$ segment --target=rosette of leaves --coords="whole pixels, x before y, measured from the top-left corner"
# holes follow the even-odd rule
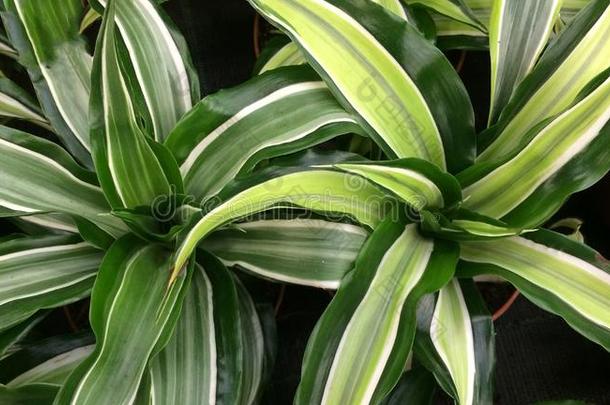
[[[4,371],[0,397],[6,403],[101,404],[157,403],[166,404],[249,404],[259,402],[273,359],[272,321],[251,296],[235,267],[267,280],[338,290],[310,336],[295,404],[429,403],[438,385],[460,404],[491,403],[493,396],[494,334],[490,316],[471,278],[482,274],[505,278],[537,305],[560,316],[582,335],[610,350],[610,278],[603,258],[585,245],[542,227],[570,195],[594,184],[610,170],[610,42],[610,1],[592,0],[559,29],[561,1],[495,1],[486,23],[467,1],[412,2],[356,0],[249,0],[255,9],[290,39],[286,46],[271,45],[259,63],[261,74],[239,86],[202,98],[183,39],[155,1],[143,0],[92,1],[91,7],[103,16],[93,55],[79,33],[83,17],[91,18],[78,0],[5,0],[2,16],[9,48],[29,73],[38,101],[9,84],[4,115],[29,121],[42,128],[43,137],[0,126],[0,212],[23,228],[27,235],[8,235],[0,242],[0,347]],[[485,33],[492,61],[492,104],[488,129],[476,135],[471,101],[457,73],[430,37],[430,12]],[[90,334],[27,346],[22,340],[48,310],[91,295]],[[322,144],[335,147],[322,153],[315,147]]]

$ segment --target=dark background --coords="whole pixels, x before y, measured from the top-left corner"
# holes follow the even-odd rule
[[[521,297],[506,315],[496,322],[497,341],[496,403],[511,405],[529,404],[539,401],[573,399],[584,400],[593,404],[610,404],[610,355],[599,346],[586,340],[567,326],[560,318],[540,310]],[[194,63],[199,72],[203,94],[209,94],[221,88],[239,84],[250,77],[255,59],[253,47],[253,27],[254,13],[245,0],[170,0],[165,6],[189,42]],[[325,291],[289,286],[277,317],[279,342],[277,363],[265,404],[290,404],[299,379],[301,359],[309,334],[331,297]],[[587,242],[606,256],[610,256],[607,233],[610,228],[610,216],[606,208],[609,200],[610,180],[606,178],[595,187],[572,198],[557,217],[578,216],[586,221],[583,229]],[[471,94],[479,123],[485,123],[489,99],[489,62],[487,53],[467,53],[461,75]],[[512,292],[509,286],[491,288],[485,291],[492,311],[500,306]],[[452,60],[457,61],[459,53],[448,55]],[[439,403],[447,402],[439,397]]]

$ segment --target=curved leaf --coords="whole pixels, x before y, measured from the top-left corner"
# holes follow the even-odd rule
[[[203,246],[222,260],[224,264],[230,266],[237,265],[247,271],[271,280],[330,289],[337,289],[344,275],[352,269],[357,256],[368,234],[367,230],[355,225],[312,219],[289,219],[284,220],[266,220],[234,224],[229,228],[217,231],[204,240]]]
[[[80,0],[68,0],[58,3],[52,0],[5,0],[6,11],[2,16],[11,41],[18,51],[20,62],[27,68],[44,112],[64,144],[81,163],[91,167],[88,113],[92,59],[86,50],[85,43],[79,34],[80,19],[84,9]]]
[[[549,231],[542,230],[522,237],[514,237],[495,241],[477,242],[465,242],[461,244],[461,255],[460,274],[466,276],[477,274],[490,274],[499,276],[511,282],[537,305],[564,318],[572,327],[590,339],[610,350],[610,276],[607,263],[603,257],[589,248],[562,235]]]
[[[199,202],[217,193],[238,174],[249,171],[261,160],[298,151],[347,133],[363,133],[354,118],[339,105],[314,71],[307,67],[291,67],[277,70],[253,79],[233,89],[225,90],[205,98],[182,120],[172,132],[166,143],[181,165],[180,169],[185,181],[186,191]],[[236,158],[227,159],[228,155]]]
[[[366,243],[358,259],[355,270],[347,276],[310,337],[303,363],[302,377],[295,400],[296,404],[322,403],[327,404],[364,404],[378,401],[386,395],[397,382],[405,367],[415,331],[415,305],[423,294],[437,290],[452,276],[457,258],[457,251],[454,245],[422,238],[418,234],[416,225],[405,225],[388,218],[375,231]]]
[[[43,237],[26,237],[0,243],[0,330],[6,329],[26,319],[40,309],[57,307],[80,299],[90,293],[102,256],[99,251],[73,237],[47,236]]]
[[[4,77],[0,77],[0,116],[26,120],[45,128],[49,128],[48,122],[37,104],[27,92],[22,89],[9,79]]]
[[[373,227],[383,218],[383,214],[389,199],[385,193],[367,181],[356,176],[329,170],[307,170],[279,176],[263,182],[260,176],[255,176],[241,184],[255,184],[245,188],[238,186],[242,191],[227,190],[220,198],[221,203],[203,216],[190,230],[182,242],[176,256],[172,279],[179,273],[199,242],[218,227],[249,215],[264,211],[279,203],[288,203],[315,211],[344,214],[354,218],[357,222]]]
[[[150,357],[159,352],[167,342],[179,314],[182,298],[189,275],[182,277],[168,290],[167,281],[170,253],[159,245],[146,245],[133,236],[126,236],[115,242],[104,258],[92,292],[90,315],[91,326],[96,336],[96,349],[70,376],[62,388],[56,401],[57,404],[89,404],[94,397],[97,404],[129,403],[134,398]]]
[[[364,0],[349,1],[344,0],[287,2],[282,0],[250,0],[256,9],[286,32],[303,50],[308,60],[328,84],[333,92],[346,107],[358,113],[361,123],[381,146],[389,157],[418,157],[432,162],[442,168],[449,167],[450,171],[461,170],[472,161],[474,144],[472,108],[466,92],[456,73],[441,52],[424,39],[415,28],[372,3]],[[445,149],[453,152],[445,155]]]

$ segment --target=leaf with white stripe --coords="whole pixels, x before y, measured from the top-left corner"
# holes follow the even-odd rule
[[[352,269],[357,256],[369,233],[363,227],[317,219],[278,219],[239,223],[211,234],[203,243],[205,249],[215,254],[227,267],[236,265],[257,276],[276,281],[329,289],[337,289],[343,276]]]
[[[97,44],[92,77],[91,112],[91,138],[94,161],[102,187],[113,208],[131,208],[148,205],[159,195],[170,195],[170,180],[159,157],[155,152],[154,141],[147,136],[146,128],[140,128],[134,104],[136,103],[128,86],[128,79],[122,67],[126,62],[124,53],[118,52],[121,43],[117,33],[114,17],[117,4],[125,4],[130,2],[111,1],[104,15],[103,22]]]
[[[4,330],[26,319],[40,309],[57,307],[77,300],[87,295],[91,290],[103,253],[74,237],[46,236],[44,237],[24,237],[1,243],[0,248],[0,330]]]
[[[283,36],[277,36],[269,40],[258,59],[255,68],[255,73],[260,74],[282,67],[299,65],[308,63],[296,44]]]
[[[427,296],[422,300],[418,309],[418,331],[414,346],[415,356],[422,364],[435,374],[436,379],[446,392],[454,398],[456,403],[468,405],[477,404],[488,404],[493,402],[493,370],[495,361],[494,356],[495,345],[493,323],[484,301],[473,282],[467,281],[460,282],[455,278],[441,290],[435,299],[433,295]]]
[[[447,167],[453,172],[464,168],[470,164],[474,155],[473,114],[471,104],[465,89],[454,69],[441,52],[431,44],[411,25],[393,16],[381,7],[365,0],[309,0],[303,1],[265,0],[249,0],[254,7],[269,20],[283,30],[298,44],[310,63],[318,72],[345,107],[357,113],[361,123],[390,158],[417,157],[430,161],[443,169]]]
[[[153,124],[149,131],[157,141],[161,142],[165,139],[181,117],[189,111],[195,102],[199,101],[199,82],[192,64],[185,41],[169,19],[156,3],[150,0],[131,0],[127,1],[116,1],[116,23],[127,50],[137,81],[145,102],[146,112]],[[101,14],[108,0],[92,0],[92,4]]]
[[[134,399],[150,358],[160,351],[167,343],[179,315],[183,297],[190,273],[178,279],[171,288],[167,290],[167,271],[170,265],[170,252],[160,245],[145,244],[134,236],[126,236],[115,242],[104,258],[92,292],[90,315],[90,322],[96,337],[96,350],[70,375],[56,399],[56,404],[90,404],[93,400],[98,405],[106,404],[111,405],[129,403]]]
[[[575,329],[589,339],[601,345],[610,351],[610,275],[608,271],[608,262],[598,253],[584,245],[551,231],[542,230],[522,237],[514,237],[497,241],[465,242],[461,244],[461,275],[489,274],[499,276],[514,284],[527,298],[544,309],[562,317]]]
[[[214,316],[214,294],[211,283],[201,267],[196,266],[192,277],[191,284],[185,296],[181,313],[172,337],[167,345],[151,362],[150,368],[152,391],[152,403],[165,404],[203,405],[216,403],[217,370],[217,364]]]
[[[0,362],[2,371],[1,379],[6,382],[7,387],[13,388],[36,384],[43,384],[54,385],[58,388],[62,385],[70,373],[94,350],[94,338],[90,332],[80,332],[74,334],[53,336],[31,342],[25,343]]]
[[[533,139],[512,159],[506,159],[498,164],[481,163],[470,168],[459,176],[464,188],[464,207],[483,215],[502,220],[511,226],[522,227],[535,227],[542,223],[555,213],[570,194],[587,188],[598,181],[610,168],[610,155],[607,147],[610,136],[610,76],[605,76],[602,83],[575,105],[536,132],[532,131],[531,135]]]
[[[80,19],[84,10],[81,0],[66,0],[59,3],[53,0],[5,0],[7,12],[3,13],[2,18],[12,43],[19,53],[19,60],[27,69],[35,88],[40,102],[46,116],[62,141],[74,156],[83,164],[91,166],[88,113],[92,59],[87,52],[84,40],[79,34]]]
[[[451,208],[461,202],[461,194],[460,185],[454,177],[440,170],[428,162],[414,158],[385,162],[363,163],[345,163],[335,164],[334,167],[352,174],[359,175],[394,193],[399,198],[419,210],[424,209],[434,209]]]
[[[361,177],[335,171],[318,169],[301,171],[297,168],[287,175],[277,171],[269,181],[267,173],[253,175],[248,178],[238,181],[218,196],[219,204],[208,212],[192,226],[182,241],[178,250],[171,279],[177,276],[199,243],[208,235],[221,226],[247,216],[261,212],[281,203],[299,206],[316,212],[347,215],[363,225],[374,227],[379,223],[388,207],[388,203],[391,199],[385,192]]]
[[[17,52],[14,48],[7,37],[4,32],[0,32],[0,54],[15,59],[19,58]]]
[[[479,144],[481,152],[476,161],[487,162],[498,162],[519,152],[527,142],[532,130],[543,121],[564,112],[572,106],[579,95],[592,80],[610,67],[610,62],[607,56],[610,52],[610,42],[606,40],[610,34],[610,0],[593,0],[553,42],[545,51],[531,74],[524,79],[516,90],[511,100],[500,116],[497,124],[481,135]]]
[[[491,58],[491,101],[489,123],[495,123],[501,111],[508,102],[516,87],[533,68],[544,48],[551,34],[563,0],[500,0],[493,3],[489,34],[489,38]]]
[[[28,214],[58,212],[70,215],[78,215],[94,223],[115,237],[122,235],[126,229],[119,219],[110,216],[110,208],[101,189],[95,183],[95,174],[86,171],[76,164],[69,154],[56,144],[7,127],[0,127],[0,185],[0,205],[10,210]]]
[[[44,128],[49,128],[49,124],[36,102],[27,92],[22,89],[9,79],[5,77],[0,77],[0,116],[19,119],[29,121]]]
[[[350,133],[363,133],[353,116],[345,111],[337,102],[313,70],[307,67],[292,67],[273,71],[253,79],[233,89],[225,90],[205,98],[182,120],[172,132],[166,143],[181,165],[180,169],[184,178],[186,191],[198,201],[218,193],[225,185],[239,174],[251,170],[259,161],[283,154],[293,153],[326,141],[334,137]]]
[[[32,316],[24,321],[0,333],[0,360],[1,360],[17,348],[17,346],[32,330],[38,324],[48,315],[50,311],[43,310],[36,313]]]
[[[415,332],[415,311],[417,302],[422,295],[438,290],[453,276],[458,254],[455,244],[423,238],[419,235],[415,223],[405,226],[403,221],[394,222],[389,217],[374,232],[366,243],[357,261],[355,270],[347,275],[337,293],[316,326],[309,340],[304,359],[301,380],[294,404],[361,404],[376,403],[390,392],[404,370]]]

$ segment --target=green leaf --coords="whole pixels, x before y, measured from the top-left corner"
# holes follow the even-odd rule
[[[0,54],[17,60],[18,56],[17,52],[4,33],[2,33],[4,32],[0,33]]]
[[[113,404],[129,402],[136,394],[149,359],[161,350],[167,343],[179,314],[185,288],[188,284],[190,274],[180,277],[168,291],[167,278],[171,253],[159,245],[145,244],[133,236],[124,236],[113,245],[104,258],[92,292],[90,315],[90,322],[96,337],[96,350],[71,374],[56,400],[56,404],[90,404],[93,397],[96,404]]]
[[[489,33],[492,79],[489,123],[495,123],[501,111],[508,102],[516,87],[533,68],[544,48],[551,34],[563,0],[537,1],[500,0],[493,3]]]
[[[367,231],[359,226],[316,219],[278,219],[239,223],[228,228],[217,231],[204,240],[203,246],[222,260],[225,265],[230,266],[236,265],[254,274],[271,280],[336,290],[343,276],[352,269],[358,253],[368,235]]]
[[[119,220],[109,215],[110,209],[101,190],[95,183],[95,175],[82,169],[62,148],[50,142],[7,127],[0,127],[0,152],[3,156],[0,160],[0,205],[11,210],[31,214],[36,213],[59,212],[71,215],[76,214],[94,223],[115,237],[119,236],[125,232],[125,227]]]
[[[543,230],[523,236],[484,242],[462,242],[461,253],[460,275],[490,274],[499,276],[511,282],[529,299],[546,310],[561,316],[575,329],[591,340],[610,350],[610,278],[607,261],[596,252],[589,248],[562,235],[549,231]]]
[[[531,131],[543,121],[562,113],[572,106],[584,88],[595,78],[610,67],[607,56],[610,51],[610,43],[605,40],[610,34],[610,0],[593,0],[553,42],[546,50],[530,75],[525,78],[515,92],[510,102],[502,113],[497,124],[483,135],[479,146],[482,151],[476,160],[483,162],[496,162],[518,153],[528,141]]]
[[[437,385],[432,374],[422,367],[418,367],[406,372],[401,378],[394,389],[382,404],[385,405],[402,405],[406,403],[417,405],[432,405],[435,397]]]
[[[117,50],[121,40],[116,35],[114,16],[116,4],[125,2],[112,1],[105,13],[97,45],[92,78],[91,113],[92,117],[91,132],[93,155],[95,163],[103,189],[113,208],[147,206],[159,196],[170,194],[170,183],[160,160],[149,143],[146,132],[139,126],[133,99],[128,88],[126,75],[121,67],[126,62]]]
[[[395,15],[402,19],[406,21],[408,20],[406,12],[403,5],[402,5],[400,0],[372,0],[373,2],[378,4]]]
[[[163,404],[214,404],[216,399],[217,373],[216,346],[213,299],[214,295],[210,281],[201,267],[196,266],[192,278],[191,284],[185,296],[181,313],[172,337],[167,345],[151,362],[150,369],[153,402]]]
[[[0,403],[7,405],[29,405],[33,404],[40,405],[52,405],[58,390],[57,386],[45,384],[37,384],[25,386],[17,388],[9,388],[0,384]]]
[[[24,320],[42,308],[52,308],[76,301],[90,292],[102,255],[98,250],[74,237],[51,236],[18,238],[0,244],[0,308],[2,308],[0,319],[0,330],[6,329]]]
[[[217,193],[231,180],[239,174],[249,171],[260,161],[283,154],[293,153],[321,143],[340,135],[351,133],[362,133],[353,116],[345,111],[336,101],[314,71],[307,67],[293,67],[276,70],[253,79],[237,87],[207,97],[195,106],[173,130],[166,144],[181,165],[180,169],[185,181],[186,191],[198,202]],[[227,156],[235,157],[227,160]]]
[[[82,14],[84,10],[80,0],[67,0],[60,3],[53,0],[4,0],[6,11],[2,15],[3,21],[12,43],[19,53],[19,61],[27,68],[42,107],[46,116],[62,141],[74,156],[83,164],[91,167],[88,112],[90,89],[90,79],[92,60],[78,31]]]
[[[432,45],[410,24],[392,16],[382,8],[364,0],[348,1],[344,0],[287,2],[280,0],[250,0],[254,7],[269,20],[283,30],[298,44],[310,63],[318,72],[345,107],[357,113],[361,123],[390,158],[417,157],[430,161],[442,168],[448,167],[450,171],[460,170],[469,165],[473,157],[473,111],[465,89],[454,69],[441,52]]]
[[[116,1],[116,24],[128,52],[129,64],[134,70],[139,89],[143,95],[146,111],[153,123],[149,133],[154,134],[153,138],[160,142],[164,140],[182,116],[189,111],[194,103],[199,100],[199,83],[193,67],[185,41],[166,15],[154,1],[146,0],[132,0],[130,1]],[[101,13],[108,0],[91,0],[92,6]]]
[[[569,195],[588,187],[600,179],[610,168],[607,145],[610,134],[610,77],[605,77],[603,82],[589,94],[564,113],[545,126],[541,126],[529,136],[533,138],[513,159],[505,159],[498,163],[481,163],[470,168],[459,176],[464,188],[464,206],[480,214],[495,218],[501,218],[510,225],[520,227],[536,227],[554,214]]]
[[[420,159],[412,158],[386,162],[362,163],[342,163],[333,165],[338,169],[361,176],[391,191],[404,201],[419,210],[427,208],[432,209],[450,208],[461,202],[461,194],[460,185],[454,177],[443,172],[433,165]]]
[[[472,281],[459,282],[455,278],[439,292],[436,301],[433,296],[428,296],[423,299],[418,310],[418,331],[414,347],[415,357],[432,372],[445,391],[460,404],[485,404],[493,402],[493,375],[495,360],[495,347],[493,323],[483,299]]]
[[[235,187],[227,189],[219,197],[220,204],[203,216],[190,230],[182,242],[176,256],[172,279],[179,273],[199,242],[216,229],[223,225],[241,218],[264,211],[280,203],[295,205],[318,212],[345,214],[362,224],[372,227],[379,223],[389,202],[389,197],[381,190],[359,176],[328,170],[314,169],[281,175],[266,181],[264,176],[256,175],[236,183]]]
[[[457,257],[457,249],[455,245],[420,237],[414,224],[405,226],[403,221],[395,222],[389,217],[378,227],[367,241],[359,257],[354,271],[346,276],[333,300],[319,321],[310,338],[304,358],[301,382],[298,389],[295,404],[323,403],[328,404],[355,404],[377,402],[386,395],[397,382],[405,367],[415,331],[415,310],[417,302],[422,295],[438,289],[452,277]]]
[[[32,122],[44,128],[49,128],[49,124],[36,102],[27,92],[22,89],[9,79],[4,77],[0,77],[0,116],[25,120]]]
[[[44,319],[48,315],[49,311],[39,311],[29,318],[14,326],[0,333],[0,360],[1,360],[14,349],[16,344],[17,344],[30,333],[30,331]]]

